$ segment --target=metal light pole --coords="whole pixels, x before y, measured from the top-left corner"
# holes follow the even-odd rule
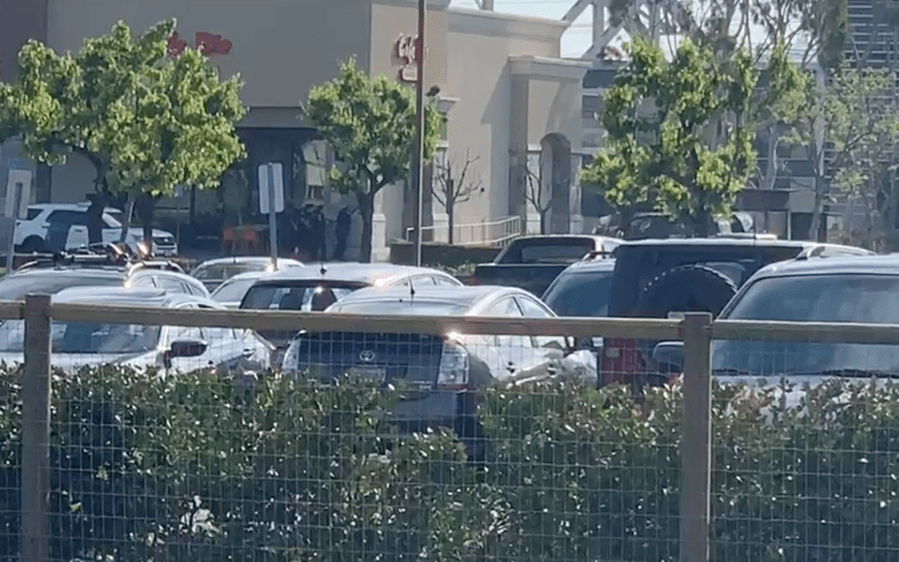
[[[414,245],[415,265],[421,266],[422,260],[422,252],[423,196],[424,142],[425,116],[424,89],[426,0],[418,0],[418,41],[416,47],[416,63],[417,67],[416,84],[416,129],[412,176],[412,184],[415,195],[415,230]]]

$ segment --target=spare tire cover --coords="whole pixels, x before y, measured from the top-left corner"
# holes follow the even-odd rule
[[[737,291],[737,287],[729,277],[710,267],[699,265],[683,265],[668,270],[659,275],[644,288],[638,305],[639,317],[658,318],[666,318],[670,312],[708,312],[716,317]]]

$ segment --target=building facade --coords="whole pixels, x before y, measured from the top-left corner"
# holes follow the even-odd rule
[[[335,78],[340,62],[355,57],[359,66],[374,75],[386,74],[413,87],[417,9],[415,0],[237,0],[221,3],[194,0],[5,0],[0,7],[0,78],[13,80],[15,53],[28,38],[44,41],[58,52],[76,51],[85,38],[106,33],[117,20],[124,20],[137,33],[165,18],[177,18],[177,34],[169,43],[173,51],[202,43],[208,56],[224,77],[239,73],[245,84],[241,98],[250,111],[238,127],[249,157],[226,174],[221,188],[214,193],[190,192],[181,199],[160,204],[193,225],[209,223],[208,232],[214,237],[216,216],[239,222],[258,220],[258,166],[268,162],[281,163],[286,198],[298,206],[311,202],[323,204],[329,219],[355,200],[328,190],[328,170],[334,162],[325,145],[302,119],[300,107],[311,86]],[[428,0],[425,87],[439,87],[439,107],[448,118],[440,150],[425,179],[428,185],[440,186],[448,168],[456,173],[470,160],[467,180],[481,184],[455,210],[456,236],[456,242],[474,242],[491,237],[510,224],[528,225],[529,230],[539,230],[542,211],[546,231],[564,232],[581,230],[579,175],[581,152],[581,83],[588,64],[560,58],[560,38],[566,27],[563,22],[449,7],[449,0]],[[82,201],[93,188],[93,169],[73,155],[64,166],[36,170],[36,200],[65,202]],[[375,200],[375,258],[385,258],[390,240],[407,237],[412,215],[408,185],[392,185],[383,190]],[[424,220],[433,239],[447,239],[447,211],[426,186]],[[0,171],[17,157],[15,142],[5,145]],[[358,223],[350,239],[356,246]]]

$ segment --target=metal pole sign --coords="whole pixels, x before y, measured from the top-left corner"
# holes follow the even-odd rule
[[[413,190],[415,194],[415,211],[414,215],[415,225],[414,252],[416,266],[422,266],[423,187],[425,118],[424,93],[424,82],[425,66],[424,61],[426,49],[425,37],[426,23],[426,0],[419,0],[418,11],[418,22],[419,34],[416,55],[417,70],[416,83],[416,144],[414,151],[412,176],[413,180]]]
[[[270,252],[273,269],[278,270],[277,257],[278,253],[277,242],[277,221],[276,214],[284,210],[283,168],[281,163],[269,163],[259,166],[258,175],[260,189],[259,193],[260,213],[269,215],[269,230]]]

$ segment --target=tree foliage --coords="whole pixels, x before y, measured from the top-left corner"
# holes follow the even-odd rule
[[[154,196],[170,195],[178,183],[202,188],[218,186],[220,176],[232,163],[244,156],[244,150],[236,135],[235,126],[246,112],[239,99],[241,84],[237,77],[222,81],[198,50],[187,49],[177,58],[168,58],[167,40],[175,29],[174,19],[157,24],[144,33],[136,36],[124,22],[117,23],[108,35],[87,39],[76,54],[58,54],[40,42],[30,41],[20,50],[18,79],[6,89],[10,110],[0,114],[0,130],[6,128],[22,136],[25,153],[41,163],[62,164],[68,150],[83,155],[95,166],[97,188],[120,194],[148,193]]]
[[[645,40],[638,39],[628,46],[630,61],[616,77],[614,86],[606,95],[602,123],[607,133],[604,148],[584,173],[584,182],[598,187],[613,206],[623,211],[644,203],[692,226],[700,235],[711,231],[714,214],[729,212],[738,192],[744,188],[755,166],[756,156],[753,146],[756,125],[750,121],[758,75],[746,53],[741,51],[727,66],[716,64],[713,52],[688,40],[682,43],[671,61],[666,61],[661,49]]]
[[[840,195],[872,196],[871,205],[879,201],[881,206],[887,202],[875,186],[893,159],[894,139],[899,132],[899,105],[894,97],[895,75],[885,69],[857,68],[845,64],[832,76],[829,85],[809,78],[806,87],[806,98],[799,114],[792,124],[785,141],[793,145],[803,148],[813,173],[811,189],[814,193],[813,217],[809,237],[817,238],[822,218],[824,204]]]
[[[373,201],[375,194],[386,186],[403,181],[409,177],[416,127],[415,92],[385,76],[371,77],[356,65],[355,58],[341,64],[338,77],[312,88],[303,107],[303,114],[307,123],[315,128],[330,147],[339,163],[331,170],[331,187],[343,193],[356,194],[363,222],[360,258],[364,261],[371,260]],[[432,102],[426,105],[425,143],[425,160],[431,159],[436,151],[442,117]]]

